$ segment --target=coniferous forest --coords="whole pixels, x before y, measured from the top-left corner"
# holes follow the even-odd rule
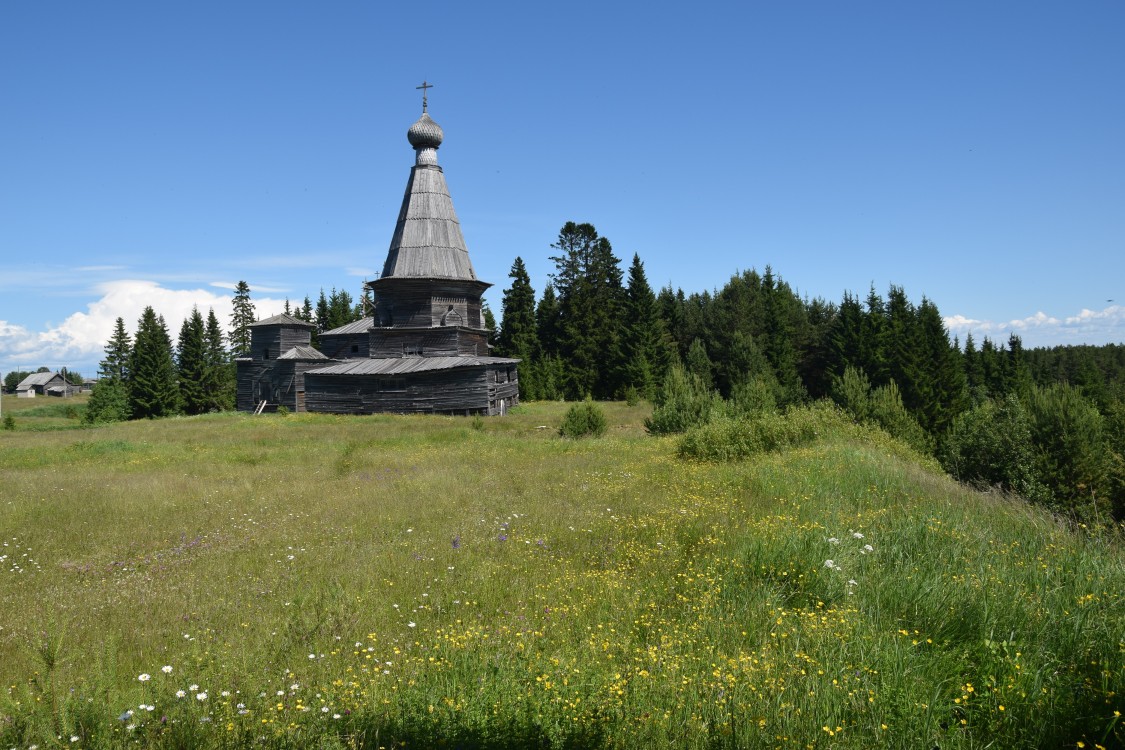
[[[922,454],[936,458],[948,472],[965,483],[1015,493],[1087,525],[1125,521],[1125,344],[1065,346],[1025,350],[1017,334],[1004,341],[951,339],[934,300],[911,300],[904,288],[869,289],[864,297],[847,290],[839,302],[803,297],[769,267],[736,273],[719,290],[690,292],[666,286],[655,292],[636,253],[626,267],[592,224],[567,222],[549,248],[555,271],[537,294],[522,258],[514,259],[493,338],[495,354],[520,358],[520,392],[522,400],[649,400],[655,405],[647,426],[652,434],[682,433],[718,422],[784,412],[827,399],[857,422],[878,426]],[[120,318],[108,344],[86,417],[91,423],[233,409],[235,358],[249,346],[248,325],[257,319],[247,283],[238,283],[226,337],[215,314],[192,313],[174,342],[163,318],[149,307],[131,336]],[[284,310],[324,331],[363,318],[369,300],[336,290]]]

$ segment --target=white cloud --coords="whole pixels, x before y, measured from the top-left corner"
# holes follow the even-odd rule
[[[193,305],[206,315],[208,308],[213,308],[222,325],[228,326],[231,308],[231,297],[202,289],[170,289],[148,280],[119,280],[98,285],[97,292],[102,296],[87,305],[87,311],[73,313],[58,325],[42,331],[32,331],[24,327],[0,321],[0,359],[7,369],[66,366],[89,376],[94,374],[118,317],[123,318],[130,333],[135,331],[136,323],[146,306],[150,306],[165,319],[174,341],[184,319],[190,315]],[[283,311],[284,301],[266,297],[253,299],[257,316],[266,317]]]
[[[1048,346],[1071,344],[1089,344],[1098,345],[1125,341],[1125,307],[1112,305],[1100,311],[1084,309],[1078,314],[1061,319],[1041,311],[1027,317],[1000,322],[970,318],[959,314],[945,317],[944,322],[949,331],[963,339],[965,334],[970,332],[979,337],[988,337],[994,340],[1005,338],[1011,333],[1019,335],[1025,347]]]

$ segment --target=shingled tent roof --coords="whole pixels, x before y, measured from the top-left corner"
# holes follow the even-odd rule
[[[477,280],[441,168],[437,163],[436,151],[443,139],[442,129],[424,112],[408,131],[408,139],[416,151],[416,163],[411,172],[381,278],[411,278]]]
[[[312,329],[317,327],[313,324],[308,322],[283,313],[281,313],[248,325],[248,327],[276,325],[303,327]]]

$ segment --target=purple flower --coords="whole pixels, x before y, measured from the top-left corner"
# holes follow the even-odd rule
[[[452,538],[452,549],[460,549],[461,544],[460,535],[458,534]]]
[[[498,536],[498,540],[502,542],[507,541],[508,537],[507,535],[502,533]]]

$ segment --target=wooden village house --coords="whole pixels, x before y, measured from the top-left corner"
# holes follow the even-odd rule
[[[63,374],[48,372],[37,372],[29,375],[18,383],[15,390],[17,397],[30,398],[39,395],[45,395],[62,397],[73,395],[79,392],[81,388],[72,384]]]
[[[319,349],[311,347],[312,324],[287,315],[276,315],[251,325],[251,351],[237,360],[237,407],[245,411],[276,410],[280,405],[294,411],[366,414],[383,412],[501,415],[518,402],[517,360],[491,356],[482,311],[481,295],[490,285],[476,277],[437,155],[444,131],[427,114],[424,99],[422,116],[408,130],[407,137],[416,154],[381,277],[368,284],[375,300],[372,316],[317,335]]]

